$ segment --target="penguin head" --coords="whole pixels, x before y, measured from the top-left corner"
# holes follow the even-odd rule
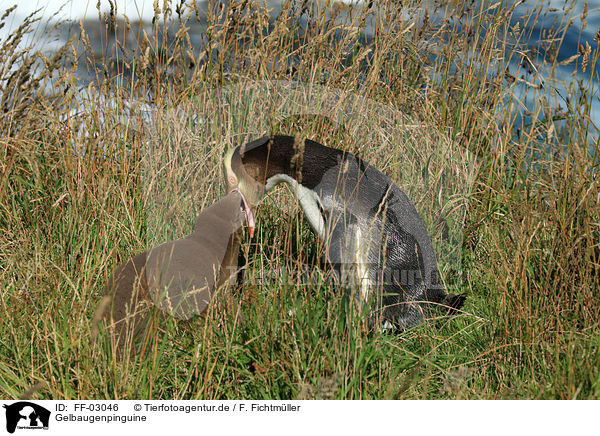
[[[228,191],[239,189],[251,206],[256,207],[264,197],[268,189],[268,180],[275,176],[286,175],[297,181],[301,185],[313,190],[324,182],[324,178],[327,174],[334,173],[333,177],[337,180],[340,162],[344,159],[345,152],[337,149],[327,147],[315,141],[292,136],[277,135],[270,137],[264,137],[229,150],[224,159],[224,167],[227,183]]]
[[[251,208],[255,209],[265,195],[265,184],[258,182],[258,174],[250,174],[249,169],[252,173],[253,167],[247,168],[244,166],[240,152],[240,147],[229,149],[224,158],[224,170],[227,186],[227,191],[239,190],[246,200]]]

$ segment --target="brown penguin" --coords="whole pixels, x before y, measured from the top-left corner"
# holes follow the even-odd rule
[[[165,243],[135,256],[116,268],[106,287],[106,294],[94,320],[98,323],[103,317],[109,319],[109,326],[117,342],[123,345],[127,340],[144,338],[153,319],[148,301],[151,301],[164,312],[178,319],[186,320],[205,311],[211,297],[218,288],[230,280],[236,271],[239,245],[239,232],[245,215],[252,233],[254,225],[252,210],[239,190],[231,190],[229,194],[200,213],[193,232],[185,238]]]

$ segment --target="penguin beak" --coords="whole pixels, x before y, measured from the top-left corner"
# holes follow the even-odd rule
[[[249,230],[250,235],[251,239],[254,235],[255,227],[255,219],[252,211],[244,195],[239,188],[234,188],[229,192],[237,192],[240,194],[243,204],[240,210],[244,213]]]

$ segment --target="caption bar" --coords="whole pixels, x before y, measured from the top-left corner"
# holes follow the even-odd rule
[[[174,401],[140,400],[98,401],[0,400],[5,413],[0,413],[0,434],[31,435],[50,435],[105,436],[128,435],[143,432],[168,436],[182,431],[203,434],[216,431],[220,434],[247,434],[250,430],[259,431],[261,435],[275,435],[313,432],[317,434],[371,434],[379,432],[457,435],[480,434],[504,436],[508,433],[525,434],[573,434],[597,428],[596,413],[599,402],[569,402],[477,401],[473,402],[453,401],[263,401],[243,400],[221,401]],[[498,419],[500,415],[511,419]]]

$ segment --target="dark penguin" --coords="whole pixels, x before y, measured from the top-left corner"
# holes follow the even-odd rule
[[[455,310],[462,306],[465,297],[447,294],[440,281],[437,263],[432,244],[422,220],[408,196],[385,175],[351,153],[327,147],[312,140],[302,140],[289,136],[275,136],[262,138],[231,150],[226,154],[224,162],[229,188],[239,188],[254,206],[263,198],[264,194],[280,183],[288,184],[296,196],[311,226],[325,243],[327,260],[332,265],[345,288],[355,291],[354,297],[361,304],[374,299],[381,310],[383,327],[409,328],[417,325],[436,307]]]
[[[239,245],[239,231],[245,215],[252,233],[254,224],[253,214],[240,191],[231,192],[220,200],[202,211],[198,217],[194,231],[185,238],[165,243],[153,248],[130,259],[116,269],[106,287],[106,296],[98,309],[95,321],[99,322],[103,316],[108,318],[117,340],[123,343],[128,340],[127,336],[137,341],[144,338],[152,319],[144,301],[151,300],[164,312],[178,319],[187,319],[204,312],[215,289],[229,281],[237,270],[237,256]]]

